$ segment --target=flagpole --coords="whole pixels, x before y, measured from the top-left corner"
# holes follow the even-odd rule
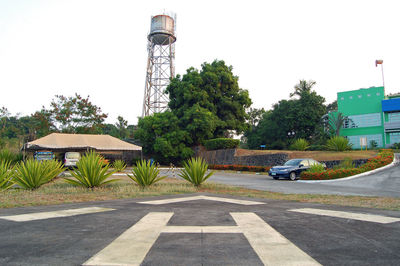
[[[381,65],[382,77],[383,82],[383,86],[385,89],[384,75],[383,67],[383,63],[379,64]]]

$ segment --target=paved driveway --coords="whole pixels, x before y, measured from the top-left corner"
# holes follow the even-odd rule
[[[6,209],[0,210],[0,265],[177,265],[354,265],[397,265],[400,260],[400,212],[350,207],[329,206],[325,205],[205,194],[186,195],[141,199],[133,199],[60,205]]]
[[[273,178],[266,175],[227,173],[220,171],[215,174],[209,180],[214,182],[245,187],[247,188],[275,192],[305,194],[324,194],[347,195],[375,196],[400,197],[400,165],[398,164],[392,167],[373,174],[349,180],[338,181],[323,183],[308,183],[296,182],[285,180],[274,180]],[[396,154],[398,159],[399,154]]]

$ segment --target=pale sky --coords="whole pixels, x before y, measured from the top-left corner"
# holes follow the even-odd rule
[[[220,59],[233,66],[234,75],[239,76],[239,86],[249,91],[254,107],[269,109],[281,99],[287,99],[300,79],[313,80],[317,82],[315,90],[329,102],[335,101],[337,92],[382,85],[381,67],[375,67],[375,59],[383,59],[386,93],[400,92],[400,21],[399,8],[395,1],[376,0],[316,1],[289,0],[263,1],[226,1],[218,0],[186,1],[80,0],[0,0],[0,106],[7,107],[12,114],[28,115],[40,109],[43,104],[46,108],[57,93],[70,97],[76,92],[84,96],[90,95],[92,102],[100,107],[109,117],[106,122],[115,123],[117,115],[121,115],[131,124],[135,124],[142,112],[147,56],[147,35],[150,29],[151,15],[157,15],[165,10],[177,13],[176,74],[184,74],[187,68],[193,66],[199,69],[202,63]]]

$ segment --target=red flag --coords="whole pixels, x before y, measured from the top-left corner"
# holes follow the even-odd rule
[[[383,60],[376,60],[375,63],[377,68],[378,64],[382,64],[383,62]]]

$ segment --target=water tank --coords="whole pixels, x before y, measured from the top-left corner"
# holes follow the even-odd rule
[[[162,45],[166,45],[172,43],[176,41],[175,32],[175,23],[173,18],[167,15],[156,15],[158,16],[153,16],[151,20],[151,28],[149,36],[148,34],[148,39],[150,40],[152,39],[154,44]]]

